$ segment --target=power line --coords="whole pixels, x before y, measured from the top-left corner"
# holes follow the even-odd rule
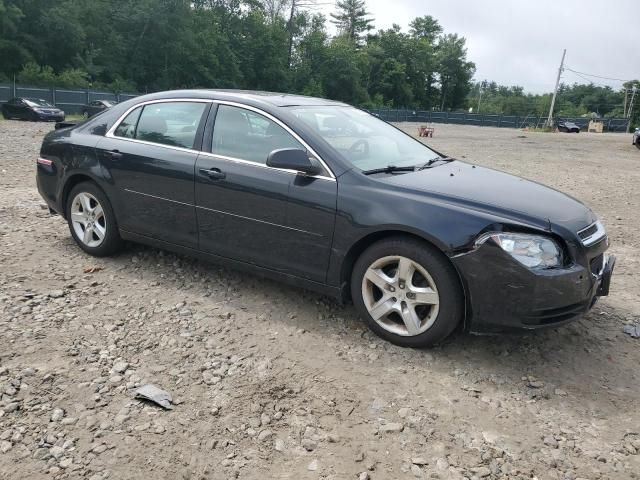
[[[623,79],[608,77],[591,74],[574,70],[566,66],[565,65],[565,69],[574,73],[581,75],[585,75],[589,77],[599,78],[602,79],[616,81],[624,82],[633,81],[630,79]]]
[[[596,85],[602,87],[606,87],[611,88],[610,86],[602,83],[596,82],[592,80],[581,74],[567,68],[566,69],[574,74],[579,77],[593,85]]]

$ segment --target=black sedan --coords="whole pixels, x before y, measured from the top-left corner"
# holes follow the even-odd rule
[[[603,226],[590,209],[572,197],[530,181],[447,157],[376,117],[345,104],[314,98],[258,92],[192,90],[157,93],[129,100],[86,122],[51,132],[45,137],[37,163],[37,188],[52,210],[66,218],[72,237],[85,252],[98,256],[114,254],[126,239],[242,268],[353,302],[370,328],[382,337],[403,346],[423,346],[440,342],[457,328],[478,332],[558,326],[588,311],[609,288],[615,258],[605,254],[609,242]]]
[[[116,102],[105,100],[95,100],[83,106],[82,110],[82,114],[84,118],[88,118],[93,116],[97,114],[114,106]]]
[[[568,133],[580,133],[580,127],[576,124],[572,122],[564,121],[560,121],[562,122],[558,122],[557,127],[558,131]]]
[[[43,99],[17,97],[10,100],[2,105],[2,114],[5,119],[18,119],[34,121],[63,121],[65,118],[65,112]]]

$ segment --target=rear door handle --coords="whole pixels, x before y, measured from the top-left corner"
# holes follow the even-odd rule
[[[200,174],[204,175],[213,180],[218,180],[226,178],[226,174],[219,169],[218,168],[214,168],[208,169],[203,168],[199,169]]]
[[[106,151],[106,153],[110,158],[114,160],[119,160],[124,155],[117,150],[112,150],[110,151]]]

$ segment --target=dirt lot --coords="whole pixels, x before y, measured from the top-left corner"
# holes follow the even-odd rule
[[[0,479],[81,478],[92,479],[340,479],[459,478],[621,479],[640,478],[640,342],[621,332],[625,323],[640,320],[640,192],[640,151],[631,146],[630,136],[610,134],[545,134],[477,127],[437,126],[433,146],[451,155],[551,184],[590,204],[607,225],[618,262],[611,293],[587,317],[564,328],[519,336],[458,336],[432,350],[406,350],[388,344],[369,334],[352,309],[311,293],[153,249],[133,245],[114,259],[93,259],[74,245],[64,222],[46,211],[34,185],[35,160],[42,136],[51,125],[0,121],[0,474]],[[173,393],[176,409],[164,411],[131,398],[132,388],[151,381]]]

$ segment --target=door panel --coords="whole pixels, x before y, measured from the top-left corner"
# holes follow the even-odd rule
[[[109,179],[118,191],[114,203],[120,227],[126,230],[192,248],[198,248],[198,233],[194,201],[194,171],[198,152],[194,151],[195,144],[199,144],[210,103],[190,101],[167,101],[150,103],[132,110],[113,132],[98,143],[97,148],[103,166]]]
[[[199,156],[196,167],[195,203],[200,233],[200,249],[205,251],[320,282],[325,282],[330,254],[337,197],[336,182],[317,178],[306,178],[289,171],[266,167],[266,161],[270,152],[279,148],[306,148],[274,119],[248,108],[223,103],[218,106],[213,129],[208,124],[204,144],[214,153],[204,153]]]
[[[97,148],[102,165],[108,177],[118,191],[117,195],[112,199],[120,228],[176,244],[197,248],[197,227],[193,197],[194,169],[197,153],[177,150],[155,145],[138,143],[123,139],[106,137],[98,143]]]
[[[290,229],[285,226],[288,184],[292,176],[290,173],[240,162],[223,159],[210,154],[201,154],[198,158],[196,166],[195,202],[197,206],[197,216],[200,234],[200,249],[207,252],[282,271],[281,258]],[[221,173],[225,178],[211,178],[206,172],[214,169]]]

